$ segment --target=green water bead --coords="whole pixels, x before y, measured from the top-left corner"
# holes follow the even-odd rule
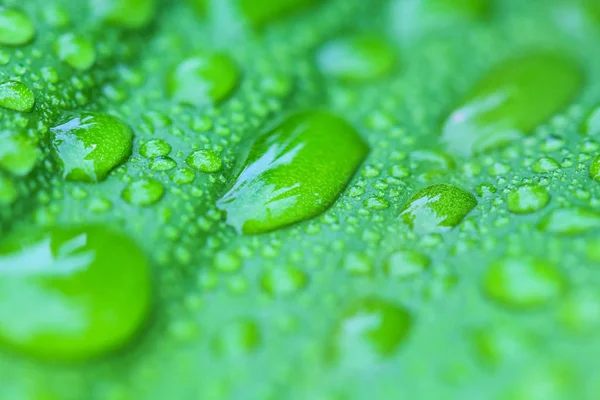
[[[24,45],[32,41],[35,36],[36,32],[33,22],[23,11],[12,8],[7,8],[0,6],[0,45],[15,46]]]
[[[39,160],[41,154],[37,147],[30,138],[26,137],[23,133],[19,132],[5,131],[0,131],[0,169],[6,171],[15,176],[24,176],[30,173]]]
[[[68,118],[60,125],[51,129],[53,137],[52,142],[52,148],[54,155],[61,167],[62,173],[64,178],[71,181],[98,182],[105,180],[109,173],[128,159],[132,152],[133,133],[127,125],[117,118],[107,114],[82,112]]]
[[[35,102],[35,97],[31,89],[21,82],[15,81],[9,81],[0,84],[0,106],[10,110],[22,112],[28,112],[33,109]]]
[[[131,29],[138,29],[144,27],[149,24],[155,15],[157,3],[157,0],[89,0],[92,13],[94,16],[110,24],[124,28]]]
[[[207,149],[202,149],[204,150],[199,150],[192,153],[186,158],[186,163],[192,168],[198,171],[206,173],[212,173],[217,172],[221,170],[223,165],[221,158],[217,154],[212,151]]]
[[[353,127],[341,118],[324,111],[310,111],[292,115],[275,127],[260,134],[249,147],[243,163],[229,189],[217,203],[218,207],[227,212],[227,222],[240,232],[248,234],[257,234],[272,231],[300,221],[306,220],[321,214],[335,202],[368,153],[368,147]]]
[[[36,357],[57,361],[73,361],[99,356],[122,347],[131,341],[141,328],[149,312],[151,300],[151,287],[148,263],[144,254],[130,238],[100,226],[55,227],[48,230],[38,229],[16,233],[4,239],[0,244],[0,339],[5,345]]]
[[[546,206],[550,200],[550,196],[547,190],[542,187],[530,185],[524,185],[511,192],[508,197],[508,209],[512,212],[518,214],[526,214],[538,211]]]
[[[72,68],[83,71],[91,68],[94,64],[96,60],[96,51],[93,43],[86,38],[77,34],[67,33],[60,36],[55,43],[54,48],[56,53],[59,58]]]
[[[164,186],[158,181],[152,178],[142,179],[135,181],[130,184],[123,190],[122,195],[123,198],[127,203],[138,206],[149,206],[154,204],[161,200],[165,192]]]

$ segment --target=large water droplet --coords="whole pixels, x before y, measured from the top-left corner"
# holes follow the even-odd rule
[[[90,358],[118,348],[127,343],[143,324],[150,307],[151,288],[149,270],[145,256],[133,241],[127,237],[99,226],[88,226],[77,228],[56,228],[20,233],[4,240],[0,246],[0,338],[5,344],[34,356],[55,360],[72,360]]]
[[[219,208],[227,212],[227,222],[241,232],[248,234],[256,234],[271,231],[319,215],[334,203],[368,152],[368,147],[354,129],[342,119],[326,112],[312,111],[293,115],[274,128],[260,135],[249,148],[249,152],[236,179],[230,189],[217,203]]]
[[[179,102],[195,106],[204,106],[222,102],[231,95],[237,86],[240,79],[239,68],[229,56],[222,54],[214,54],[210,55],[199,55],[184,60],[167,76],[167,89],[171,97]]]
[[[412,320],[410,313],[403,307],[378,298],[366,298],[349,308],[339,324],[335,333],[336,350],[338,355],[346,359],[354,359],[360,361],[391,356],[406,338],[411,328]]]
[[[330,42],[320,49],[317,58],[317,62],[321,71],[326,75],[348,82],[363,82],[373,80],[385,76],[391,72],[398,61],[396,51],[386,40],[377,36],[364,35],[341,38]]]
[[[132,150],[133,133],[127,125],[115,117],[105,114],[83,112],[69,119],[61,125],[50,129],[53,135],[52,144],[53,152],[61,167],[64,178],[72,181],[95,182],[103,181],[107,176],[109,172],[126,161],[131,154]]]
[[[86,70],[92,67],[96,59],[96,51],[92,42],[82,36],[71,33],[67,33],[58,38],[55,44],[55,51],[60,59],[73,68],[80,70]]]
[[[125,28],[136,29],[143,27],[151,21],[154,15],[156,7],[156,0],[90,0],[90,6],[93,15],[111,24]]]
[[[508,197],[508,208],[511,212],[519,214],[526,214],[535,212],[545,207],[550,202],[550,196],[546,189],[542,187],[531,185],[523,185],[510,193]]]
[[[27,112],[32,111],[35,101],[35,97],[32,91],[27,86],[20,82],[14,81],[10,81],[0,84],[0,106],[14,111]]]
[[[473,195],[458,187],[445,184],[438,184],[426,188],[416,193],[407,203],[400,215],[403,221],[409,225],[419,233],[426,233],[447,230],[458,225],[463,218],[477,205],[477,200]]]
[[[491,264],[484,277],[484,291],[491,299],[505,306],[517,308],[537,308],[548,304],[560,297],[564,290],[566,285],[565,279],[560,271],[553,265],[545,261],[524,257],[499,260]]]
[[[19,10],[0,6],[0,44],[2,45],[17,46],[26,44],[34,38],[36,32],[32,21],[26,14]]]
[[[449,117],[444,124],[442,138],[450,150],[458,154],[466,155],[494,148],[508,143],[528,133],[566,105],[575,97],[581,88],[584,80],[584,75],[579,65],[571,59],[556,54],[535,54],[508,61],[500,65],[480,81],[467,98]]]

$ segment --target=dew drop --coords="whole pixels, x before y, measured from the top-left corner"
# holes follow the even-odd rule
[[[23,12],[17,9],[7,8],[0,6],[0,45],[17,46],[23,45],[28,43],[34,38],[36,31],[32,20]]]
[[[0,84],[0,106],[14,111],[24,112],[28,112],[32,110],[35,102],[35,97],[32,91],[27,86],[20,82],[14,81],[9,81],[4,83]]]
[[[186,163],[192,168],[198,171],[205,173],[212,173],[220,171],[222,168],[222,161],[220,157],[215,153],[211,150],[203,149],[204,150],[199,150],[192,153],[186,158]]]
[[[577,207],[563,208],[554,210],[545,217],[538,225],[538,229],[543,231],[561,235],[577,235],[597,231],[600,227],[600,213],[588,209]]]
[[[512,212],[518,214],[526,214],[538,211],[547,206],[550,200],[550,196],[546,189],[542,187],[531,185],[523,185],[510,193],[508,197],[508,209]]]
[[[71,33],[66,33],[59,37],[56,42],[54,47],[57,55],[60,59],[73,68],[79,70],[87,70],[92,67],[96,60],[96,51],[92,42],[82,36]]]
[[[148,179],[141,179],[133,182],[126,187],[122,192],[122,196],[125,201],[130,204],[140,206],[149,206],[154,204],[161,200],[165,192],[164,186],[158,181],[149,177]]]

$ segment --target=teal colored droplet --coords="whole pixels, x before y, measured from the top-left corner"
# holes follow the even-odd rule
[[[56,42],[54,48],[57,55],[60,59],[73,68],[79,70],[86,70],[92,67],[96,60],[96,51],[93,43],[89,40],[79,35],[71,33],[66,33],[59,37]]]
[[[330,76],[336,79],[348,82],[365,82],[374,80],[390,74],[398,62],[397,50],[383,38],[371,35],[361,35],[337,39],[328,43],[320,49],[317,55],[317,63],[320,69],[326,76]]]
[[[123,199],[130,204],[140,206],[148,206],[156,203],[161,200],[165,192],[164,186],[158,181],[151,178],[134,181],[123,190],[122,195]]]
[[[339,324],[335,333],[335,343],[336,351],[341,358],[363,360],[390,357],[406,339],[412,327],[412,316],[406,308],[378,298],[366,298],[353,305],[346,311]]]
[[[597,156],[592,162],[590,166],[590,172],[589,174],[592,179],[597,182],[600,182],[600,156]]]
[[[158,157],[149,162],[149,168],[154,171],[167,171],[173,169],[177,167],[177,162],[171,158],[169,157]]]
[[[23,45],[29,43],[35,36],[36,32],[35,27],[31,19],[23,12],[17,9],[0,7],[0,45],[17,46]]]
[[[35,97],[32,91],[27,86],[20,82],[14,81],[9,81],[4,83],[0,84],[0,106],[14,111],[24,112],[28,112],[32,110],[35,102]]]
[[[384,265],[384,269],[388,276],[398,279],[403,279],[412,277],[421,273],[429,267],[431,261],[428,257],[414,250],[403,250],[392,253]]]
[[[17,197],[17,190],[13,181],[4,175],[0,174],[0,206],[7,206],[13,204]]]
[[[156,10],[157,0],[89,0],[92,14],[96,17],[110,24],[129,29],[138,29],[147,25],[153,18]]]
[[[237,87],[240,79],[240,70],[232,58],[223,54],[213,54],[211,55],[198,55],[184,60],[172,71],[167,76],[167,89],[170,96],[176,101],[194,106],[204,106],[221,103],[231,95]]]
[[[149,313],[151,298],[150,273],[145,255],[130,238],[100,226],[56,227],[49,230],[39,229],[15,234],[0,242],[0,339],[5,345],[36,357],[58,361],[68,361],[86,359],[123,347],[137,334]]]
[[[447,119],[443,127],[442,139],[451,151],[458,154],[465,155],[494,148],[509,143],[530,132],[568,104],[576,96],[583,86],[584,74],[579,64],[569,58],[554,54],[533,54],[521,58],[510,60],[500,65],[479,82],[466,99]]]
[[[163,140],[159,139],[153,139],[146,142],[141,146],[139,150],[141,155],[147,158],[152,158],[164,156],[168,156],[173,148],[168,143]]]
[[[518,214],[526,214],[538,211],[548,205],[550,198],[548,191],[542,187],[531,185],[523,185],[510,193],[508,197],[508,209],[512,212]]]
[[[308,282],[308,275],[303,271],[294,267],[280,267],[269,270],[261,275],[260,282],[261,287],[267,294],[280,296],[293,294],[304,288]]]
[[[127,125],[115,117],[105,114],[83,112],[69,118],[62,124],[51,129],[53,135],[52,148],[54,155],[61,167],[63,178],[73,181],[94,182],[103,181],[112,170],[122,164],[128,159],[132,152],[133,133]]]
[[[0,131],[0,169],[4,170],[16,176],[24,176],[30,173],[38,161],[41,154],[36,145],[28,138],[21,133],[8,131]]]
[[[577,235],[592,232],[596,232],[600,227],[600,213],[589,209],[578,207],[571,207],[569,208],[562,208],[556,209],[543,218],[538,225],[538,229],[543,231],[561,235]]]
[[[301,112],[289,117],[274,128],[259,135],[250,147],[240,170],[227,193],[217,202],[218,207],[227,212],[227,222],[239,231],[248,234],[256,234],[270,231],[317,216],[330,207],[340,195],[368,153],[368,147],[351,125],[341,118],[322,111]]]
[[[449,229],[458,225],[461,221],[477,204],[476,198],[470,193],[462,189],[455,186],[444,184],[439,184],[425,188],[414,195],[407,203],[400,215],[402,220],[418,232],[425,233],[436,231],[443,231]]]
[[[222,161],[220,157],[215,153],[211,150],[203,149],[204,150],[199,150],[192,153],[186,158],[186,163],[192,168],[198,171],[206,173],[211,173],[220,171],[222,168]]]
[[[525,257],[517,258],[502,259],[492,263],[484,275],[483,288],[489,298],[504,306],[525,309],[542,307],[558,299],[566,288],[566,281],[562,273],[553,265],[545,261]]]

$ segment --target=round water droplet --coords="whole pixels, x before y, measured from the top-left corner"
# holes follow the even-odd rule
[[[532,167],[532,171],[537,174],[545,174],[551,172],[560,168],[560,163],[553,158],[549,157],[543,157],[536,161],[536,162]]]
[[[373,263],[370,258],[367,254],[359,253],[350,253],[345,256],[343,263],[344,269],[350,273],[354,275],[367,275],[372,273],[374,268]]]
[[[546,189],[542,187],[530,185],[524,185],[511,192],[508,197],[508,208],[512,213],[522,214],[533,213],[545,207],[550,202],[550,196]]]
[[[430,263],[430,259],[426,256],[414,250],[404,250],[393,253],[388,259],[384,265],[385,272],[391,277],[399,279],[403,279],[412,277],[421,273],[429,267]]]
[[[218,354],[226,356],[235,356],[249,353],[255,350],[260,346],[261,340],[261,335],[259,327],[254,321],[246,319],[241,319],[228,324],[218,332],[213,341],[213,348]]]
[[[149,312],[151,293],[149,268],[144,254],[130,238],[98,226],[87,226],[75,228],[56,228],[18,233],[4,240],[0,245],[0,323],[0,340],[9,346],[34,356],[55,360],[77,360],[90,358],[121,347],[131,340],[141,327]]]
[[[147,158],[154,158],[162,156],[167,156],[171,153],[172,148],[168,143],[160,139],[154,139],[146,142],[142,145],[139,151],[141,155]]]
[[[222,168],[222,161],[217,154],[210,150],[202,149],[204,150],[199,150],[192,153],[186,158],[186,163],[192,168],[198,171],[206,173],[211,173],[220,171]]]
[[[218,207],[227,212],[227,222],[241,232],[248,234],[256,234],[271,231],[319,215],[334,203],[368,153],[368,147],[351,125],[344,120],[327,112],[317,111],[310,111],[293,115],[274,128],[259,135],[249,149],[248,154],[228,192],[217,202]]]
[[[346,358],[354,358],[360,361],[376,358],[389,357],[396,351],[409,334],[412,323],[411,315],[405,308],[377,298],[368,298],[362,300],[347,310],[337,328],[335,335],[335,345],[338,356]]]
[[[564,276],[555,266],[545,261],[523,257],[499,260],[491,264],[484,277],[484,290],[488,297],[502,305],[521,309],[537,308],[551,303],[560,297],[565,289],[566,283]]]
[[[0,6],[0,45],[18,46],[26,44],[34,38],[36,32],[32,20],[23,12],[17,9],[7,8]]]
[[[96,51],[92,42],[85,38],[79,35],[71,33],[61,35],[55,44],[55,52],[59,58],[73,68],[80,70],[86,70],[92,67],[96,59]]]
[[[427,233],[437,231],[443,231],[449,229],[458,225],[461,221],[477,204],[476,198],[471,194],[462,189],[455,186],[444,184],[439,184],[425,188],[414,195],[407,203],[400,215],[403,221],[420,233]]]
[[[167,171],[173,169],[177,167],[177,165],[176,161],[169,157],[157,157],[150,162],[149,167],[151,170],[156,171]]]
[[[573,208],[562,208],[554,210],[544,218],[538,225],[538,229],[560,235],[577,235],[597,231],[600,227],[600,213],[588,209],[575,207]]]
[[[36,145],[33,144],[30,139],[19,133],[6,131],[0,131],[0,168],[16,176],[24,176],[30,173],[37,163],[40,153]]]
[[[14,81],[9,81],[4,83],[0,84],[0,106],[14,111],[24,112],[28,112],[32,110],[35,102],[35,97],[32,91],[27,86],[20,82]]]
[[[395,48],[382,37],[368,35],[341,38],[330,42],[321,48],[317,56],[317,63],[321,71],[326,75],[348,82],[364,82],[374,80],[386,76],[393,70],[397,63],[397,56]]]
[[[294,267],[277,267],[266,272],[261,276],[260,281],[261,288],[267,293],[271,295],[289,295],[298,292],[307,285],[308,277],[305,272]]]
[[[123,199],[132,205],[147,206],[154,204],[162,198],[165,192],[164,186],[157,180],[150,178],[148,179],[142,179],[131,183],[123,190],[122,195]]]
[[[195,178],[195,173],[192,171],[188,169],[184,168],[179,168],[171,175],[171,179],[174,183],[182,185],[187,184],[189,184],[193,182]]]
[[[69,118],[62,124],[51,129],[53,135],[52,144],[52,150],[61,167],[64,178],[71,181],[98,182],[105,180],[110,171],[124,163],[132,153],[133,134],[130,128],[120,120],[112,116],[105,114],[83,112]]]
[[[371,197],[363,202],[363,205],[367,208],[373,210],[384,210],[390,207],[390,203],[384,198],[376,197]]]
[[[223,251],[220,251],[216,253],[213,263],[215,269],[221,272],[229,273],[233,273],[239,271],[241,267],[242,263],[240,258],[236,255],[232,253]]]
[[[90,0],[91,11],[94,16],[110,24],[125,28],[134,29],[138,29],[147,25],[152,19],[155,13],[157,0]]]
[[[176,101],[194,106],[204,106],[222,102],[228,98],[236,88],[240,79],[240,71],[233,59],[223,54],[215,54],[205,56],[199,55],[184,60],[167,76],[167,88],[170,96]]]

